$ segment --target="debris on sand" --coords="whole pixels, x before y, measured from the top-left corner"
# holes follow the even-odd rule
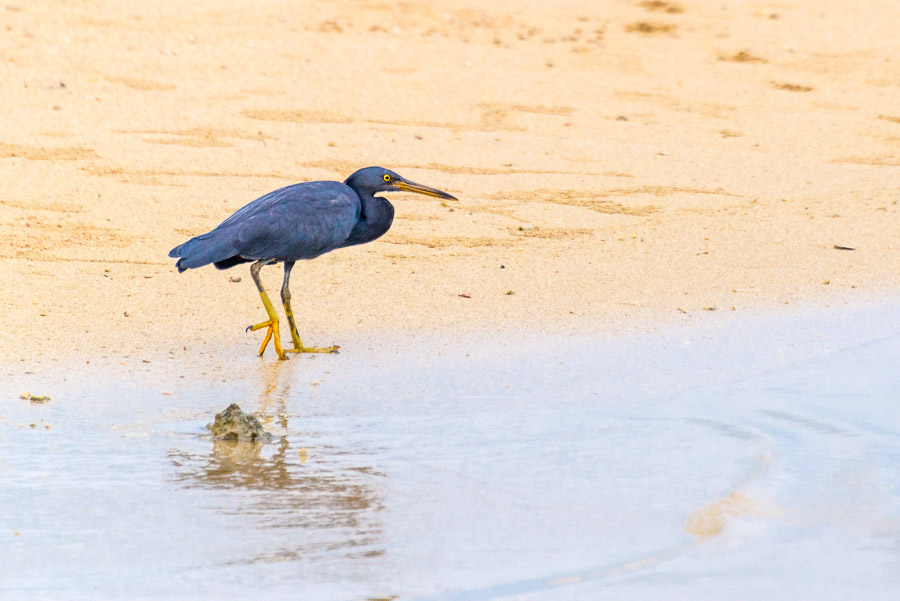
[[[765,59],[755,56],[745,51],[740,51],[732,55],[719,55],[719,61],[725,61],[743,63],[767,63]]]
[[[34,395],[29,392],[25,392],[20,394],[20,398],[24,400],[28,400],[34,404],[42,404],[47,402],[51,400],[51,396],[41,395]]]
[[[634,32],[651,35],[654,34],[669,33],[673,32],[677,29],[677,25],[674,24],[662,23],[638,22],[636,23],[630,24],[625,27],[626,32]]]
[[[213,423],[208,425],[214,439],[219,441],[264,443],[271,441],[273,437],[264,430],[259,420],[251,415],[245,414],[237,404],[233,403],[222,412],[216,415]]]
[[[773,86],[778,89],[794,92],[810,92],[815,88],[808,86],[788,83],[772,82]]]

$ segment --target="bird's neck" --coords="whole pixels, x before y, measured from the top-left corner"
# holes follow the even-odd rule
[[[370,241],[381,236],[391,227],[394,215],[394,207],[386,198],[364,195],[361,198],[361,206],[360,221],[366,225],[367,232]]]
[[[386,199],[369,195],[360,194],[361,206],[360,215],[348,238],[342,245],[346,247],[369,242],[382,236],[391,226],[394,214],[394,207]]]

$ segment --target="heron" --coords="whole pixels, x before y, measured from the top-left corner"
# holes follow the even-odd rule
[[[303,182],[275,190],[240,208],[210,232],[195,237],[172,249],[168,256],[178,259],[176,266],[179,273],[210,264],[221,270],[252,261],[250,271],[269,319],[246,328],[248,332],[266,328],[266,333],[259,351],[261,357],[271,339],[279,359],[287,359],[286,353],[336,353],[340,347],[305,347],[300,339],[291,305],[290,276],[296,261],[314,259],[328,252],[373,241],[385,234],[391,227],[395,211],[391,202],[376,193],[395,191],[411,192],[454,201],[458,199],[448,193],[410,181],[383,167],[371,166],[356,171],[343,182],[331,181]],[[283,262],[284,270],[281,299],[294,348],[283,349],[279,329],[279,319],[260,278],[261,267]]]

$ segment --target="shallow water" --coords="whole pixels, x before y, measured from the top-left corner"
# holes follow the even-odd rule
[[[896,599],[900,584],[900,306],[876,306],[741,320],[629,339],[511,337],[499,340],[411,341],[404,349],[373,341],[351,343],[336,357],[302,357],[283,362],[249,356],[245,348],[222,351],[220,366],[153,358],[151,364],[62,366],[46,373],[12,373],[0,386],[0,594],[3,599],[236,599],[368,599],[385,598],[471,601],[485,599]],[[232,401],[260,415],[279,441],[263,446],[213,444],[203,427]],[[53,397],[41,405],[17,398],[24,390]]]

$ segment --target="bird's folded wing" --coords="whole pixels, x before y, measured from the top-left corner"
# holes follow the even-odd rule
[[[258,209],[240,219],[224,224],[224,228],[235,231],[235,248],[238,254],[249,259],[301,260],[314,258],[338,247],[347,239],[359,216],[359,199],[348,189],[348,193],[326,194],[334,191],[325,189],[313,196],[307,194],[287,193],[269,202],[262,210]]]

